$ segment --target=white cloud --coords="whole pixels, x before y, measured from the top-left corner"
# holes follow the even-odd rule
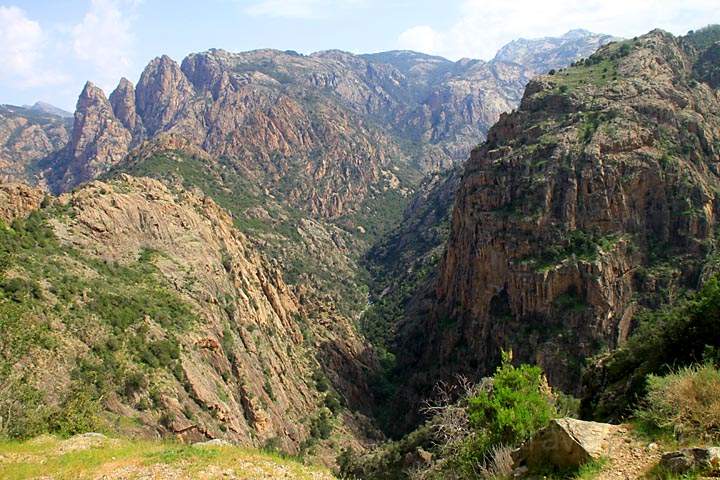
[[[44,63],[47,38],[45,33],[39,23],[28,18],[25,12],[16,6],[0,6],[0,63],[3,67],[0,71],[0,80],[19,88],[29,88],[60,83],[66,80],[66,76],[54,71]]]
[[[253,3],[245,9],[246,13],[255,16],[280,17],[306,19],[310,19],[327,18],[339,10],[359,6],[367,2],[365,0],[261,0]]]
[[[139,2],[135,0],[92,0],[90,8],[79,23],[72,28],[71,33],[73,52],[78,59],[91,64],[94,70],[96,81],[106,89],[112,88],[119,77],[128,72],[133,62],[135,39],[132,28],[132,10]]]
[[[426,25],[420,25],[408,29],[400,34],[398,41],[401,48],[409,49],[424,52],[435,52],[442,51],[443,47],[443,40],[442,35],[431,27]]]
[[[459,19],[447,29],[437,30],[425,26],[412,27],[399,35],[397,44],[402,48],[415,49],[456,59],[462,57],[491,58],[502,45],[518,37],[532,38],[553,35],[560,35],[571,29],[580,28],[627,37],[643,34],[654,28],[662,28],[677,34],[684,34],[687,30],[708,24],[720,22],[720,8],[717,0],[597,0],[578,2],[574,0],[463,0],[459,9]]]

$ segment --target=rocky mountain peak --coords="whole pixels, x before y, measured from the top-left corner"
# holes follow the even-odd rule
[[[69,143],[61,153],[59,168],[52,172],[55,179],[52,183],[55,190],[62,190],[95,177],[123,159],[128,151],[133,137],[113,113],[113,108],[102,90],[91,82],[88,81],[80,95],[77,103],[72,134]]]
[[[163,55],[152,60],[144,70],[137,85],[136,98],[137,113],[142,117],[145,127],[150,135],[155,133],[172,123],[194,94],[194,88],[182,71],[179,65],[167,55]]]
[[[54,115],[64,118],[72,118],[73,114],[44,101],[38,101],[32,105],[28,107],[30,110],[47,114]]]
[[[593,36],[595,34],[585,29],[572,29],[565,33],[561,38],[574,39],[580,39]]]
[[[81,112],[93,106],[101,106],[109,105],[108,101],[102,89],[90,81],[87,81],[79,96],[76,106],[76,110]]]
[[[500,49],[494,58],[494,62],[503,62],[520,64],[532,70],[535,75],[547,73],[549,70],[561,68],[567,65],[568,60],[573,61],[579,60],[604,45],[619,39],[610,35],[598,34],[581,29],[575,29],[560,37],[547,37],[535,39],[527,39],[523,38],[511,41]]]
[[[127,79],[123,77],[114,91],[110,95],[109,100],[114,114],[128,130],[132,132],[134,137],[141,136],[142,122],[136,111],[135,89],[132,83]]]

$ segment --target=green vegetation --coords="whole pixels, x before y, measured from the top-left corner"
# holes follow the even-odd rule
[[[129,440],[119,438],[87,440],[76,437],[66,440],[51,436],[42,436],[26,442],[8,441],[0,442],[0,456],[4,459],[0,464],[0,478],[11,480],[45,477],[61,480],[100,478],[110,472],[123,471],[130,478],[169,478],[201,478],[205,476],[204,472],[215,470],[232,473],[232,478],[247,480],[262,478],[278,478],[286,476],[296,479],[333,479],[327,469],[305,465],[296,460],[271,452],[264,452],[231,446],[213,446],[197,447],[168,442]]]
[[[231,214],[236,227],[256,240],[266,257],[280,259],[283,264],[283,277],[288,284],[295,285],[310,281],[316,285],[318,291],[330,292],[339,311],[349,317],[356,315],[365,305],[367,297],[362,276],[353,272],[339,272],[324,259],[308,253],[308,246],[299,231],[308,215],[291,206],[289,201],[280,201],[263,191],[256,183],[247,178],[232,159],[224,158],[210,161],[180,152],[167,151],[150,157],[126,167],[121,171],[134,175],[161,179],[170,184],[180,183],[186,189],[198,188]],[[337,223],[349,228],[353,234],[359,236],[356,225],[371,225],[369,232],[383,231],[379,223],[374,224],[363,215],[379,216],[390,215],[389,223],[402,213],[393,189],[376,200],[368,200],[368,204],[362,207],[360,213],[354,214],[351,224],[348,218],[338,219]],[[283,176],[276,194],[281,197],[293,186],[292,181],[298,177],[291,172]],[[259,219],[247,214],[252,207],[261,211]],[[398,210],[394,217],[388,213],[376,213],[383,208]],[[347,241],[347,248],[358,249],[351,241]],[[359,255],[359,251],[351,251],[348,256]],[[111,177],[119,172],[112,171],[106,176]],[[326,229],[333,232],[331,226]]]
[[[578,133],[579,139],[583,145],[587,145],[591,141],[593,136],[602,123],[610,121],[612,119],[612,115],[607,112],[602,112],[593,111],[589,112],[582,112]]]
[[[649,375],[662,376],[671,373],[673,368],[687,366],[707,360],[717,363],[720,358],[717,354],[720,343],[720,281],[716,275],[708,279],[700,291],[679,300],[673,305],[654,311],[647,311],[639,316],[639,326],[628,341],[599,364],[597,372],[590,371],[586,380],[589,394],[583,401],[581,412],[584,417],[593,417],[597,419],[616,419],[632,410],[647,392]],[[598,375],[603,375],[602,388],[595,387],[594,377]],[[663,385],[663,380],[654,380],[651,386],[657,390]],[[671,376],[666,382],[680,380]]]
[[[407,459],[421,449],[433,453],[433,462],[423,465],[422,478],[433,479],[453,478],[462,479],[478,478],[478,472],[494,473],[498,479],[508,474],[509,450],[529,438],[555,418],[575,408],[568,397],[552,393],[540,368],[528,365],[513,366],[510,354],[504,353],[502,362],[493,376],[474,386],[462,385],[458,389],[441,392],[441,402],[427,406],[430,418],[425,424],[397,441],[387,442],[367,455],[358,455],[346,450],[337,458],[343,478],[410,479]],[[586,465],[580,472],[564,472],[559,478],[590,478],[602,465]]]
[[[297,232],[292,224],[292,220],[297,220],[300,214],[288,207],[286,211],[281,212],[271,211],[276,216],[291,216],[290,221],[268,222],[248,217],[245,212],[248,208],[256,206],[269,207],[268,197],[256,186],[237,171],[231,162],[221,158],[215,166],[200,158],[191,156],[181,152],[166,152],[154,155],[125,169],[126,173],[137,176],[144,176],[171,181],[179,179],[185,189],[198,188],[213,199],[219,205],[233,214],[233,219],[237,228],[245,233],[262,232],[277,232],[290,238],[297,240]],[[109,176],[115,175],[112,171]]]
[[[685,367],[663,376],[649,375],[647,382],[647,393],[635,415],[637,419],[659,432],[665,431],[677,438],[717,441],[720,439],[720,372],[713,364],[708,364]]]
[[[3,413],[0,435],[23,438],[49,431],[65,435],[103,428],[106,419],[101,414],[101,399],[114,392],[131,402],[138,401],[135,394],[155,378],[181,376],[178,361],[181,349],[175,337],[197,320],[192,308],[177,296],[153,264],[154,252],[143,251],[137,261],[122,265],[87,256],[72,248],[60,245],[47,223],[49,216],[61,217],[65,212],[43,210],[0,230],[0,331],[4,332],[0,339],[0,409]],[[53,364],[59,376],[69,373],[70,381],[64,390],[54,393],[56,400],[51,402],[42,393],[32,370],[21,368],[22,359],[31,353],[35,359],[59,357],[63,361]],[[150,334],[151,323],[162,327],[164,335]],[[71,338],[77,338],[83,346],[67,344]]]
[[[553,76],[552,80],[560,93],[566,93],[587,85],[598,87],[604,86],[613,80],[617,78],[617,62],[612,59],[599,57],[597,54],[568,68],[558,72]]]
[[[572,469],[568,470],[560,470],[547,467],[538,471],[533,472],[536,478],[542,478],[545,480],[593,480],[603,469],[608,463],[607,458],[601,458],[601,459],[589,462],[583,465],[577,470]],[[497,480],[505,480],[503,479],[494,479]]]
[[[699,49],[703,50],[720,41],[720,25],[709,25],[705,27],[694,31],[692,30],[688,32],[684,39]]]
[[[531,256],[522,259],[522,262],[530,265],[537,271],[542,271],[547,270],[563,262],[568,259],[573,259],[579,261],[591,262],[596,261],[598,257],[601,253],[611,251],[622,237],[617,234],[601,234],[594,232],[587,232],[579,229],[568,231],[562,243],[556,244],[548,247],[538,254]]]
[[[457,467],[471,478],[478,465],[483,465],[492,448],[499,445],[512,447],[517,446],[549,423],[551,419],[558,415],[554,400],[541,369],[535,366],[523,365],[516,367],[512,365],[510,355],[503,353],[503,361],[494,374],[490,388],[483,388],[467,398],[467,411],[471,433],[465,441],[455,462]]]
[[[586,311],[589,306],[583,297],[573,288],[572,288],[555,298],[554,302],[554,307],[560,312],[565,312],[580,313]]]

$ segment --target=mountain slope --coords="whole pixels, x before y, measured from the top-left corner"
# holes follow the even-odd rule
[[[71,133],[72,124],[65,119],[56,115],[41,111],[8,105],[0,105],[0,181],[22,181],[32,179],[37,183],[41,185],[45,184],[44,175],[39,164],[42,160],[54,154],[64,146],[68,140]]]
[[[295,294],[289,290],[278,272],[257,254],[243,235],[234,230],[230,217],[204,194],[171,189],[156,181],[123,176],[110,183],[94,182],[49,204],[25,220],[19,219],[0,230],[0,306],[3,326],[0,400],[4,412],[11,412],[2,425],[4,434],[26,437],[48,429],[68,433],[107,426],[129,433],[149,435],[154,432],[190,439],[225,438],[250,446],[273,445],[293,453],[319,435],[319,426],[345,432],[355,424],[354,416],[340,406],[352,404],[364,387],[361,379],[353,379],[354,391],[337,394],[314,357],[336,336],[351,347],[359,341],[351,329],[311,321]],[[341,378],[361,359],[349,356],[338,360],[344,368],[333,373]],[[333,395],[332,412],[323,406]],[[361,430],[351,435],[361,439]]]
[[[588,51],[593,52],[603,45],[620,39],[609,35],[597,34],[581,29],[574,29],[559,37],[548,37],[537,39],[519,39],[511,42],[501,48],[494,57],[494,61],[516,63],[524,66],[532,70],[537,74],[545,74],[552,69],[557,69],[566,67],[570,58],[580,59],[588,56]]]
[[[356,212],[364,202],[377,200],[378,192],[390,189],[402,192],[415,184],[422,172],[446,168],[465,159],[468,149],[480,140],[500,114],[517,106],[523,87],[536,70],[517,63],[517,58],[487,62],[466,59],[456,62],[417,53],[401,51],[358,56],[334,50],[307,55],[271,50],[232,53],[215,49],[186,57],[180,65],[165,55],[154,59],[145,69],[136,88],[124,78],[108,97],[91,84],[86,85],[78,103],[72,136],[64,149],[37,166],[48,179],[53,192],[66,191],[109,170],[138,145],[165,133],[181,135],[213,156],[230,158],[245,174],[314,216],[334,218]],[[565,65],[592,51],[609,37],[583,33],[553,43],[531,44],[526,50],[540,53]],[[12,179],[38,182],[32,172],[17,171]],[[281,178],[291,179],[282,192],[275,187]]]
[[[418,294],[413,313],[401,327],[397,347],[400,378],[412,376],[404,393],[409,400],[438,380],[461,372],[475,379],[487,374],[498,362],[501,348],[512,349],[518,359],[542,365],[552,384],[577,393],[584,358],[622,343],[634,326],[634,313],[643,308],[657,306],[684,289],[696,289],[707,260],[714,254],[717,211],[720,108],[717,90],[697,76],[693,67],[707,51],[694,45],[691,37],[678,39],[658,30],[636,40],[612,44],[575,66],[529,83],[519,111],[503,116],[468,162],[455,203],[449,241],[435,288]]]

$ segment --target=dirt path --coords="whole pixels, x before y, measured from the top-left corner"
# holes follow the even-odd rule
[[[619,426],[612,434],[609,440],[609,462],[595,478],[597,480],[633,480],[640,479],[659,462],[662,453],[657,445],[644,443],[636,439],[628,426]]]

